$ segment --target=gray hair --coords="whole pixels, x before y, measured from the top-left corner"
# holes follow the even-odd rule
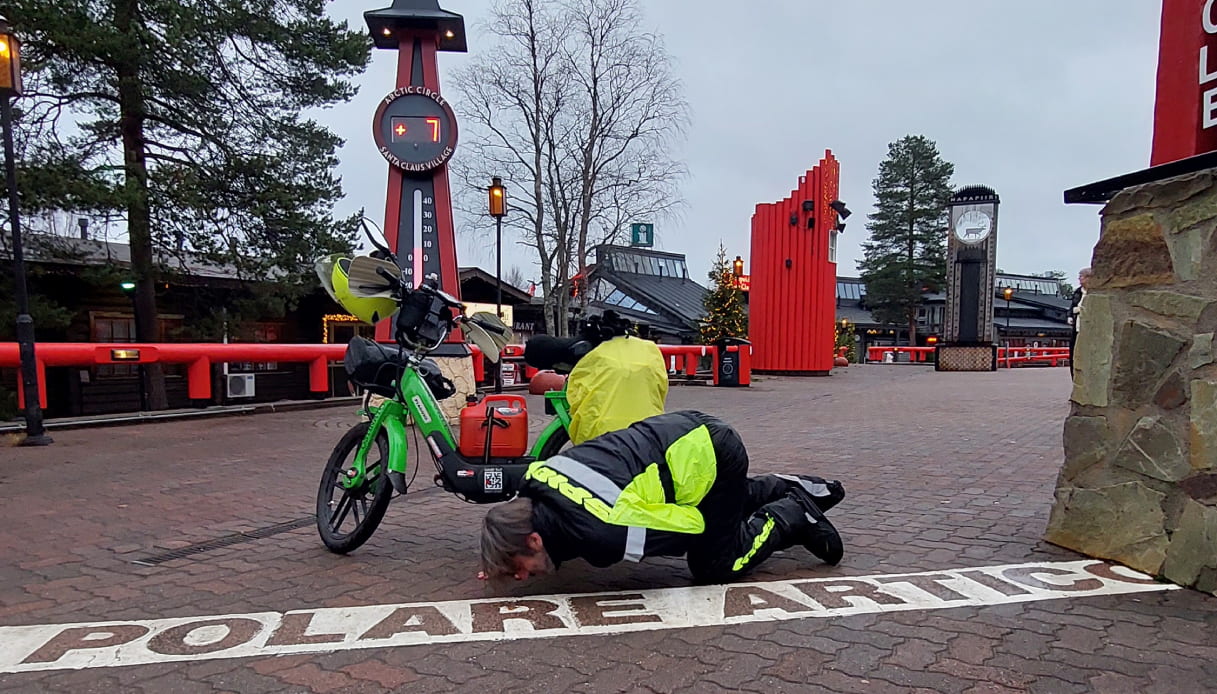
[[[532,520],[533,503],[529,498],[518,497],[510,501],[494,506],[484,517],[481,540],[481,556],[482,570],[489,576],[514,573],[516,569],[511,558],[518,555],[532,555],[527,543],[529,535],[534,532]]]

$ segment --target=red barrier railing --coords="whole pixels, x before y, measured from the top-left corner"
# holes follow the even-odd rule
[[[342,360],[346,344],[278,344],[166,343],[36,343],[36,361],[41,407],[47,407],[45,367],[75,367],[100,365],[187,364],[188,398],[202,400],[211,399],[211,367],[212,363],[237,362],[292,362],[309,364],[309,383],[311,392],[325,392],[329,389],[328,362]],[[20,363],[18,343],[0,343],[0,367],[18,367]],[[19,405],[24,407],[23,389],[18,388]]]
[[[708,356],[712,357],[712,368],[717,369],[718,352],[714,347],[702,345],[665,345],[657,345],[669,365],[674,358],[680,365],[675,370],[687,376],[696,376],[701,357]],[[538,370],[523,363],[523,345],[508,345],[504,350],[504,361],[516,362],[523,367],[524,379],[527,380],[536,374]],[[474,355],[473,364],[475,382],[480,382],[486,379],[485,366],[482,351],[474,345],[470,345]]]
[[[1070,349],[1066,347],[998,347],[998,367],[1010,368],[1020,364],[1044,362],[1054,367],[1070,359]],[[872,346],[867,348],[867,360],[873,362],[888,363],[887,355],[891,355],[891,362],[899,361],[899,354],[908,354],[910,362],[921,363],[932,362],[935,347],[885,346]]]
[[[36,362],[41,407],[47,408],[45,368],[50,367],[81,367],[103,365],[186,364],[188,397],[195,400],[206,400],[212,397],[211,365],[220,363],[263,362],[309,363],[309,390],[320,394],[329,390],[328,363],[342,360],[347,345],[339,344],[106,343],[48,343],[36,344]],[[683,374],[695,377],[701,357],[709,355],[717,369],[718,351],[706,345],[658,345],[666,359],[675,358],[682,361]],[[18,343],[0,343],[0,368],[16,368],[21,364]],[[522,364],[525,381],[538,371],[523,364],[523,345],[508,345],[504,350],[504,359]],[[486,377],[482,351],[472,345],[474,378],[480,382]],[[23,388],[18,388],[19,406],[24,407]]]

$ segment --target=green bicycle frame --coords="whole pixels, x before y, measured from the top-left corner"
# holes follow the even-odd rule
[[[561,430],[569,430],[571,419],[565,386],[562,390],[546,392],[544,396],[548,407],[553,410],[556,415],[542,432],[530,452],[531,456],[535,459],[540,459],[541,452],[552,436]]]
[[[407,422],[411,417],[419,428],[424,440],[431,441],[436,434],[445,442],[450,450],[456,450],[456,442],[446,419],[433,395],[416,369],[407,367],[403,373],[398,389],[398,397],[386,399],[378,406],[368,410],[373,419],[360,445],[352,467],[354,474],[349,474],[341,480],[344,487],[353,488],[361,486],[367,478],[367,456],[382,429],[387,435],[389,452],[388,469],[390,473],[406,474],[408,455]],[[546,402],[556,415],[543,431],[529,453],[537,459],[546,444],[559,430],[568,430],[570,423],[570,414],[565,390],[546,392]],[[432,449],[433,456],[438,457],[439,451]]]

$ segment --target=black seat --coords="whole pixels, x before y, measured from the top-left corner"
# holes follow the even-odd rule
[[[404,364],[396,348],[380,344],[366,338],[357,336],[349,342],[344,358],[345,369],[351,382],[375,394],[387,397],[395,396],[394,383],[398,380]]]
[[[569,373],[577,362],[595,346],[588,341],[579,337],[567,338],[558,338],[547,335],[538,335],[529,339],[525,346],[524,360],[527,364],[538,369],[552,369],[559,373]]]

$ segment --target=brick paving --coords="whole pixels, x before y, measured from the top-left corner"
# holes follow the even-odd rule
[[[476,527],[484,510],[430,488],[429,462],[368,544],[346,558],[327,553],[310,526],[148,567],[132,562],[152,554],[299,519],[311,514],[317,479],[329,449],[355,417],[350,410],[328,409],[58,432],[55,446],[43,449],[0,449],[0,489],[6,514],[0,533],[0,626],[131,620],[560,593],[583,593],[689,585],[683,560],[662,559],[598,570],[576,561],[554,576],[522,584],[486,586],[475,580]],[[1182,590],[1025,603],[535,640],[463,643],[0,675],[0,691],[113,692],[647,691],[1010,692],[1193,692],[1217,688],[1217,597]],[[938,374],[924,367],[869,365],[820,379],[760,378],[749,389],[673,388],[668,409],[694,407],[720,415],[741,430],[756,471],[805,472],[843,480],[849,496],[831,515],[846,540],[846,556],[839,567],[824,567],[799,548],[772,558],[749,581],[925,571],[1080,558],[1041,541],[1061,460],[1061,427],[1068,408],[1069,378],[1067,369],[1031,369],[982,374]],[[532,413],[543,412],[538,398],[531,398]]]

